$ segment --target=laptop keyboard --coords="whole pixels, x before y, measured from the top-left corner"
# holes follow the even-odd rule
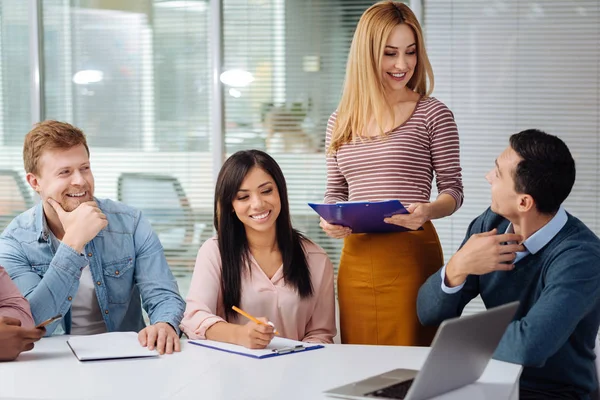
[[[367,393],[363,396],[370,397],[379,398],[400,399],[404,399],[407,393],[413,382],[412,378],[411,380],[404,381],[372,392]]]

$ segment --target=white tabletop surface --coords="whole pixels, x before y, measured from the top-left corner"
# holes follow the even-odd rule
[[[66,343],[67,335],[41,339],[33,351],[23,353],[16,361],[0,363],[0,399],[111,399],[115,400],[190,399],[284,399],[289,400],[328,399],[321,393],[325,390],[397,368],[420,368],[429,350],[421,347],[330,345],[323,349],[259,360],[196,346],[182,339],[182,353],[154,358],[81,362],[77,360]],[[517,399],[521,366],[492,360],[478,382],[437,398],[446,400],[471,399]]]

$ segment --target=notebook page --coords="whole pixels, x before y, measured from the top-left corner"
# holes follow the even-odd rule
[[[142,347],[138,341],[138,334],[134,332],[111,332],[96,335],[78,336],[70,337],[67,342],[77,357],[81,361],[123,358],[146,357],[159,356],[156,350],[149,351],[147,347]]]

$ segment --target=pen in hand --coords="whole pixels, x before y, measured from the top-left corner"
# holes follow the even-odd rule
[[[238,313],[244,316],[250,320],[260,325],[265,325],[265,323],[259,320],[255,317],[249,314],[237,307],[232,305],[232,309]],[[279,335],[279,333],[275,328],[273,323],[269,322],[267,323],[271,326],[273,326],[274,330],[273,332],[277,335]]]

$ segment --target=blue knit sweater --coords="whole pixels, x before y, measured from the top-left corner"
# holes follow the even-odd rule
[[[479,294],[488,309],[519,299],[521,303],[513,322],[508,327],[494,355],[495,359],[523,365],[524,369],[520,381],[521,387],[541,389],[555,389],[561,387],[570,387],[575,391],[584,395],[596,389],[598,385],[596,376],[594,348],[600,321],[600,239],[577,218],[569,214],[567,223],[548,244],[535,254],[530,254],[517,262],[512,271],[499,271],[480,276],[470,275],[462,289],[455,294],[447,294],[441,288],[441,272],[434,273],[420,289],[417,302],[418,317],[424,325],[436,325],[449,318],[458,316],[469,301]],[[465,241],[472,235],[496,229],[503,234],[510,222],[489,209],[470,224]]]

